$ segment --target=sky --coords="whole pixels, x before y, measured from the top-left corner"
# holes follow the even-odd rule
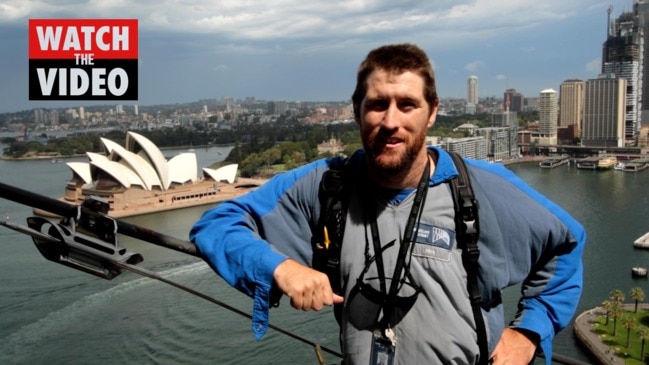
[[[409,42],[419,45],[429,55],[436,72],[438,92],[442,98],[466,98],[467,77],[474,75],[479,78],[479,97],[494,96],[501,98],[506,88],[514,88],[528,97],[537,97],[542,89],[558,89],[563,80],[596,78],[600,70],[602,45],[606,37],[607,9],[613,6],[613,17],[632,9],[633,0],[401,0],[37,0],[0,0],[0,113],[15,112],[28,109],[103,104],[104,102],[28,101],[28,19],[60,19],[131,18],[138,19],[139,96],[137,101],[120,102],[125,105],[146,105],[180,103],[225,97],[296,101],[344,101],[351,98],[357,66],[371,49],[385,44]]]

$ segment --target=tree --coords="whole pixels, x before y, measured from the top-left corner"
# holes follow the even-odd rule
[[[305,156],[304,152],[298,151],[294,151],[289,155],[285,155],[283,159],[286,169],[292,169],[296,167],[300,166],[306,162]]]
[[[644,363],[644,358],[645,350],[644,352],[646,340],[648,340],[649,338],[649,328],[645,326],[641,325],[637,331],[637,333],[641,341],[641,349],[640,358],[643,363]]]
[[[631,331],[636,325],[636,321],[635,317],[634,317],[626,315],[622,317],[622,323],[623,327],[627,329],[627,336],[626,347],[628,348],[630,344],[630,335]]]
[[[620,303],[615,302],[611,302],[613,303],[612,309],[611,307],[610,315],[613,320],[613,337],[617,336],[617,325],[618,319],[622,318],[623,312],[623,311]]]
[[[606,300],[602,302],[602,306],[604,309],[606,313],[606,316],[605,325],[607,325],[609,324],[609,320],[612,308],[613,308],[613,302],[608,300]]]
[[[645,294],[643,290],[639,287],[635,287],[631,289],[631,297],[634,301],[635,305],[634,309],[634,313],[637,313],[638,307],[638,303],[643,301],[645,297]]]
[[[243,177],[251,177],[255,176],[263,165],[262,160],[257,153],[252,153],[245,158],[239,165],[239,171]]]
[[[618,289],[614,289],[610,294],[610,299],[614,302],[618,304],[622,304],[624,302],[625,296],[622,290]]]
[[[265,166],[265,167],[269,167],[280,162],[281,162],[282,153],[281,149],[277,146],[275,146],[260,153],[260,157]]]
[[[351,144],[360,144],[361,140],[360,136],[360,132],[356,130],[357,131],[348,131],[343,133],[340,139],[341,139],[341,143],[344,145]]]

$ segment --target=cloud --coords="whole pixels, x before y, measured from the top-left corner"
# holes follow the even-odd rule
[[[484,62],[480,60],[477,60],[465,65],[464,69],[471,72],[475,72],[476,71],[480,68],[484,66],[485,64]]]
[[[601,58],[597,58],[590,61],[585,65],[585,69],[588,73],[595,74],[599,74],[601,71],[601,67],[602,63]]]
[[[26,85],[27,20],[33,18],[138,18],[140,64],[146,59],[146,67],[140,67],[140,104],[152,101],[199,98],[218,95],[297,98],[305,100],[348,98],[358,64],[370,49],[383,44],[409,42],[419,44],[430,56],[444,91],[452,95],[464,95],[467,72],[481,77],[481,89],[499,96],[506,77],[501,72],[520,82],[516,87],[539,90],[556,77],[559,81],[566,73],[586,79],[583,61],[599,56],[605,32],[606,5],[585,10],[593,4],[592,0],[440,0],[433,1],[407,0],[396,2],[388,0],[19,0],[0,0],[0,40],[4,53],[0,60],[0,80],[8,80],[0,85],[0,95],[7,95],[0,103],[0,110],[35,104],[27,101],[27,92],[14,92],[12,85]]]
[[[331,45],[351,39],[365,40],[381,38],[386,39],[434,39],[434,42],[451,44],[458,40],[484,41],[484,37],[493,38],[515,32],[519,29],[555,21],[575,15],[589,0],[548,0],[541,2],[534,0],[472,0],[423,2],[410,0],[397,4],[387,0],[329,0],[325,1],[279,0],[274,1],[258,0],[237,1],[233,0],[194,0],[190,1],[166,0],[62,0],[6,0],[0,7],[0,22],[17,22],[36,17],[67,17],[76,18],[100,16],[104,18],[126,16],[139,19],[142,31],[160,31],[178,33],[215,35],[234,43],[242,43],[266,40],[331,40]]]

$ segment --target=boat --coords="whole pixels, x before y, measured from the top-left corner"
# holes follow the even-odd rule
[[[565,156],[554,156],[556,157],[551,157],[540,162],[539,163],[539,167],[544,168],[552,168],[566,164],[570,163],[569,157]]]
[[[91,197],[99,199],[108,205],[107,215],[114,218],[120,218],[170,210],[217,203],[239,196],[262,185],[266,180],[237,177],[238,164],[231,164],[217,169],[203,168],[203,177],[198,177],[195,153],[184,152],[167,160],[160,150],[149,140],[142,136],[133,132],[127,132],[125,148],[102,137],[106,155],[87,151],[90,162],[69,162],[65,164],[73,171],[73,176],[66,184],[64,194],[59,200],[75,205],[81,205],[86,199]],[[34,214],[45,216],[53,216],[53,214],[34,208]]]
[[[613,168],[617,163],[618,161],[616,157],[612,156],[608,156],[603,158],[602,158],[597,161],[597,169],[600,170],[604,170]]]
[[[578,160],[576,165],[578,169],[606,170],[614,167],[618,161],[616,157],[612,156],[605,157],[590,157]]]
[[[634,247],[637,248],[649,248],[649,232],[646,233],[638,238],[634,241]]]
[[[621,162],[617,162],[614,167],[615,170],[624,170],[625,166],[625,163]]]
[[[632,276],[637,277],[647,277],[648,273],[648,272],[647,268],[638,266],[632,268]]]
[[[589,169],[596,170],[600,159],[599,157],[590,157],[588,158],[581,159],[577,161],[576,166],[579,169]]]

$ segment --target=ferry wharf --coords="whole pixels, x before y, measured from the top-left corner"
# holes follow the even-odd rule
[[[585,311],[578,315],[575,320],[573,326],[573,331],[577,340],[596,362],[603,365],[624,364],[626,359],[617,355],[617,349],[611,347],[604,342],[605,338],[602,337],[594,331],[592,329],[598,317],[607,315],[604,307],[599,306]],[[635,305],[627,303],[623,305],[624,310],[633,310]],[[638,310],[649,308],[649,304],[638,304]]]

